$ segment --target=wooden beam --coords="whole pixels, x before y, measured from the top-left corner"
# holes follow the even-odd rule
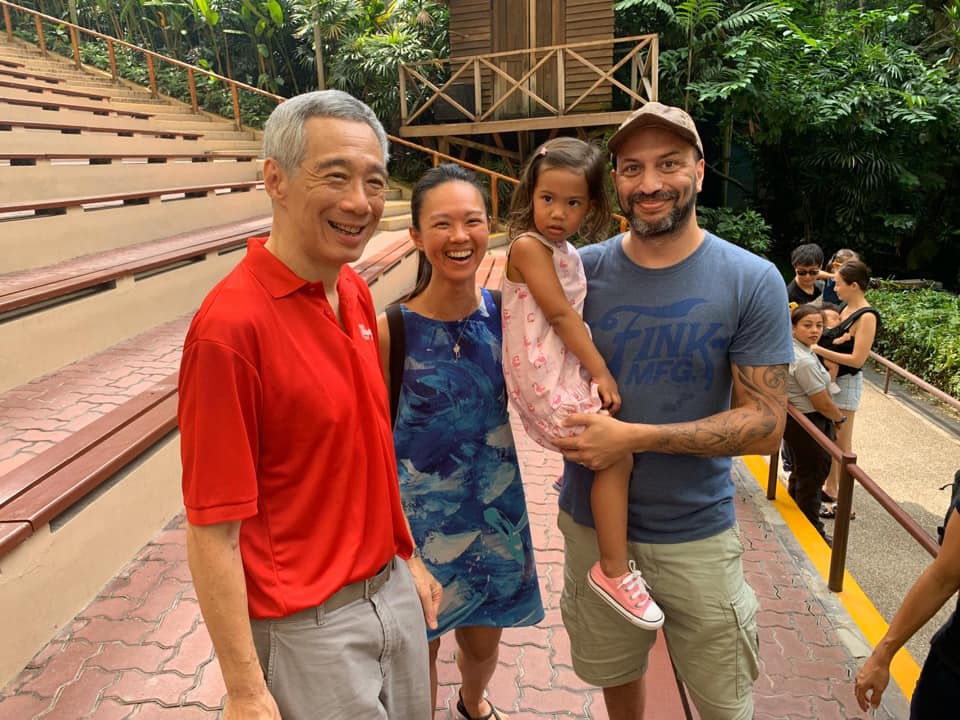
[[[513,160],[520,161],[521,157],[519,152],[506,149],[499,146],[494,146],[453,136],[449,136],[449,142],[456,145],[496,155]]]
[[[631,110],[623,111],[574,114],[562,116],[552,116],[490,121],[411,126],[401,127],[399,131],[400,137],[412,138],[417,137],[430,137],[452,135],[472,135],[585,126],[585,127],[618,125],[630,115]]]

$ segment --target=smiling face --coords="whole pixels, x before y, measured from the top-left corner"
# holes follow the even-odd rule
[[[416,246],[424,252],[433,269],[433,278],[455,282],[475,282],[476,272],[488,248],[490,227],[484,200],[477,188],[468,182],[452,180],[433,187],[423,197],[417,217],[419,229],[411,228],[410,232]]]
[[[813,313],[800,318],[793,326],[793,335],[795,339],[808,347],[815,345],[819,340],[823,332],[823,316],[819,313]]]
[[[583,174],[564,168],[544,167],[539,174],[533,193],[533,218],[536,229],[547,239],[555,241],[565,241],[577,232],[590,209],[589,191],[586,179]]]
[[[264,164],[264,182],[274,204],[274,228],[275,246],[270,249],[297,274],[309,280],[324,280],[337,275],[342,265],[359,259],[382,216],[387,178],[382,149],[372,129],[364,123],[332,118],[313,117],[304,124],[306,152],[302,163],[294,172],[286,172],[268,157]]]
[[[622,210],[629,220],[633,234],[641,238],[672,234],[684,230],[691,219],[696,202],[696,196],[702,187],[704,164],[691,144],[676,134],[660,127],[644,127],[623,140],[618,149],[613,178]]]

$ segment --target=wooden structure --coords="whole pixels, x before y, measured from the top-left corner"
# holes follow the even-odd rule
[[[476,149],[478,142],[452,138],[456,135],[492,135],[499,143],[499,133],[568,128],[582,128],[618,124],[635,106],[657,98],[658,43],[656,35],[613,38],[613,3],[602,0],[449,0],[451,58],[404,64],[400,71],[402,137],[437,137],[442,150],[449,141]]]

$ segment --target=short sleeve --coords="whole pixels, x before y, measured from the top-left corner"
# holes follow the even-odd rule
[[[829,374],[824,378],[824,373],[820,372],[818,367],[819,361],[813,360],[799,362],[793,373],[794,378],[801,389],[808,397],[823,391],[828,387]]]
[[[257,483],[256,460],[258,456],[260,381],[254,367],[233,349],[219,342],[197,340],[186,345],[180,369],[178,419],[181,433],[182,487],[188,522],[198,526],[242,520],[257,514]]]
[[[751,292],[741,299],[741,310],[738,325],[730,346],[730,361],[737,366],[765,366],[791,363],[794,358],[791,323],[786,289],[782,280],[773,266],[768,264],[765,270],[758,277],[758,281]]]

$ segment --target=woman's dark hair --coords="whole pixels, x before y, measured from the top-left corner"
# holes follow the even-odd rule
[[[587,242],[593,242],[605,235],[611,218],[611,207],[604,185],[606,174],[606,161],[598,147],[573,137],[557,137],[542,144],[528,161],[512,196],[508,228],[508,233],[511,239],[534,228],[533,207],[533,196],[541,171],[545,169],[566,169],[583,175],[586,181],[591,206],[577,234]]]
[[[869,286],[871,278],[871,270],[865,263],[859,260],[848,260],[837,270],[837,274],[848,284],[857,284],[861,291],[866,291]]]
[[[490,199],[485,189],[478,181],[474,173],[461,166],[451,163],[446,163],[430,169],[423,174],[414,187],[411,197],[411,224],[415,230],[420,231],[420,216],[426,195],[437,187],[450,182],[462,182],[473,186],[482,198],[488,219],[491,213]],[[432,274],[432,267],[421,249],[418,253],[418,264],[416,282],[413,290],[400,302],[407,302],[423,292],[429,284]]]
[[[821,308],[812,304],[803,304],[794,309],[791,314],[791,323],[795,326],[799,321],[808,316],[816,314],[822,316],[822,312]]]

